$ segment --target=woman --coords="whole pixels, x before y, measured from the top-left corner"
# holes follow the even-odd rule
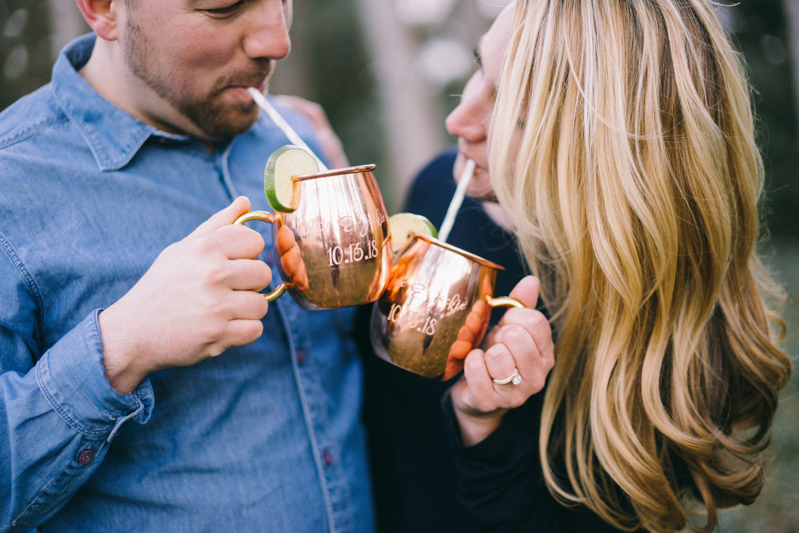
[[[522,356],[493,343],[501,335],[488,336],[485,351],[476,350],[467,357],[464,376],[444,383],[426,379],[389,364],[372,354],[366,337],[364,362],[366,378],[364,415],[369,437],[379,532],[427,532],[612,531],[611,527],[581,506],[559,506],[546,489],[537,453],[538,422],[543,398],[538,387],[526,388],[547,374],[552,356],[551,329],[539,330],[532,351]],[[460,104],[447,120],[449,132],[460,138],[458,155],[448,151],[422,171],[409,194],[406,210],[427,216],[438,227],[456,186],[451,176],[460,177],[467,157],[476,161],[476,169],[466,198],[447,242],[507,267],[498,275],[495,294],[508,294],[521,281],[522,286],[529,283],[513,237],[497,203],[480,200],[493,198],[488,171],[487,133],[503,54],[512,29],[513,11],[506,9],[475,49],[479,68],[465,88]],[[517,366],[523,380],[520,385],[493,383],[511,375]],[[359,330],[368,332],[370,309],[363,310]],[[530,361],[544,363],[531,373]],[[501,322],[497,334],[508,324]]]
[[[763,301],[777,292],[755,254],[759,229],[757,209],[764,175],[755,142],[749,91],[738,59],[705,0],[519,0],[498,18],[479,44],[480,68],[467,85],[460,105],[447,120],[448,131],[460,139],[454,174],[459,177],[466,159],[475,159],[478,168],[468,194],[487,200],[496,195],[505,215],[488,208],[493,218],[514,231],[530,268],[541,280],[541,292],[556,333],[555,362],[545,391],[511,411],[479,402],[481,351],[468,355],[463,376],[451,387],[452,426],[436,407],[446,385],[424,380],[367,356],[366,419],[372,446],[379,520],[388,531],[596,531],[602,529],[674,531],[687,526],[692,512],[707,515],[703,530],[713,530],[719,509],[753,501],[764,483],[766,437],[777,405],[777,395],[790,376],[790,361],[776,346],[769,321],[781,323]],[[408,209],[434,217],[430,171],[438,178],[450,159],[442,159],[427,171],[412,193]],[[487,419],[491,432],[472,434],[474,423]],[[460,433],[447,450],[447,429]]]
[[[790,376],[791,362],[774,343],[763,295],[775,291],[756,254],[763,172],[755,141],[749,91],[741,64],[706,0],[518,0],[491,121],[490,170],[492,187],[514,229],[532,271],[541,278],[541,293],[557,333],[556,359],[543,404],[538,444],[544,478],[550,491],[563,503],[582,503],[615,528],[670,532],[687,526],[695,502],[706,511],[705,531],[715,527],[718,509],[754,501],[764,482],[764,451],[779,392]]]

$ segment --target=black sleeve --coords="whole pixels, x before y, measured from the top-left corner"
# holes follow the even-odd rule
[[[451,444],[457,473],[456,498],[465,515],[468,533],[511,533],[530,532],[553,533],[609,533],[618,531],[583,506],[566,506],[556,501],[545,485],[538,455],[539,424],[544,391],[529,398],[523,406],[509,411],[499,428],[477,445],[466,447],[460,442],[456,419],[450,401],[448,405]]]
[[[477,445],[466,447],[461,443],[456,419],[450,401],[448,409],[451,429],[450,436],[457,473],[456,488],[456,497],[467,516],[472,532],[484,532],[555,531],[550,523],[551,513],[540,514],[537,503],[549,496],[543,482],[538,458],[537,429],[541,404],[539,395],[535,395],[519,408],[509,411],[499,428]]]

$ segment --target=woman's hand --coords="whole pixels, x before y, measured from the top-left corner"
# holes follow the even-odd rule
[[[523,303],[526,309],[510,308],[497,325],[487,336],[481,349],[472,350],[465,359],[464,374],[453,387],[451,397],[464,445],[474,445],[490,435],[500,424],[508,410],[522,405],[530,397],[543,389],[546,378],[554,363],[554,347],[551,328],[545,316],[534,308],[538,298],[539,280],[532,276],[527,276],[519,282],[510,295]],[[503,380],[513,376],[516,369],[522,380],[518,383],[497,384],[494,380]]]

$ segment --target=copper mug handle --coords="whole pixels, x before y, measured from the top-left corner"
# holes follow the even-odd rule
[[[265,211],[257,211],[252,211],[238,217],[232,224],[241,225],[249,221],[258,220],[272,224],[276,223],[280,217],[272,213]],[[282,296],[285,292],[293,287],[293,283],[282,281],[274,290],[263,295],[270,304]]]

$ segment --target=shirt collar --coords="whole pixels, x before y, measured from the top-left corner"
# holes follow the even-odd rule
[[[138,120],[100,95],[77,73],[88,61],[94,46],[96,34],[89,34],[75,40],[66,46],[60,53],[53,70],[52,89],[55,99],[73,124],[77,127],[93,154],[100,170],[117,170],[127,165],[149,137],[155,135],[176,139],[187,139],[187,137],[167,134]]]

